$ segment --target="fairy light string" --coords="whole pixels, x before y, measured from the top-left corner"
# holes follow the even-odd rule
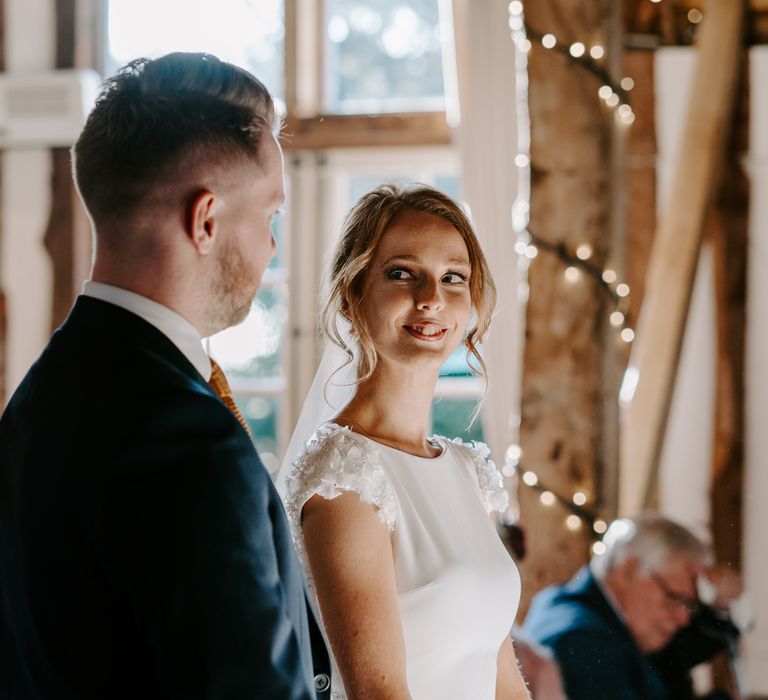
[[[596,95],[608,109],[612,110],[618,123],[628,128],[636,119],[630,102],[629,92],[634,88],[634,80],[628,75],[617,81],[600,61],[605,57],[605,48],[596,42],[589,46],[582,41],[564,42],[550,32],[541,32],[526,22],[523,15],[523,1],[512,0],[508,6],[511,37],[521,54],[528,54],[535,45],[563,56],[568,61],[593,75],[599,84]],[[566,283],[578,284],[583,276],[593,281],[610,302],[609,320],[623,342],[630,343],[634,340],[634,330],[627,325],[630,288],[626,282],[620,281],[617,272],[610,267],[602,267],[594,261],[591,243],[582,243],[573,248],[561,241],[550,241],[538,235],[527,226],[527,216],[523,216],[515,227],[519,235],[514,248],[526,266],[542,251],[557,257],[564,266],[563,276]],[[517,475],[520,483],[538,493],[540,504],[547,509],[558,504],[568,514],[563,525],[570,531],[579,531],[586,525],[593,540],[592,548],[594,553],[599,554],[603,545],[599,539],[607,529],[607,523],[601,517],[585,491],[577,490],[567,497],[546,485],[535,471],[520,467],[522,451],[519,445],[513,444],[506,449],[503,472],[507,476]],[[514,163],[521,168],[530,168],[530,157],[525,153],[518,153]],[[527,215],[528,207],[519,213]]]
[[[571,62],[595,76],[601,84],[596,93],[607,107],[614,111],[620,122],[630,126],[636,119],[629,100],[629,93],[635,85],[631,77],[626,76],[617,81],[600,62],[605,56],[605,49],[602,45],[594,43],[588,48],[586,43],[581,41],[563,43],[551,32],[541,32],[526,22],[523,13],[523,4],[521,0],[512,0],[508,6],[510,31],[512,39],[519,51],[526,54],[533,48],[533,41],[544,49],[561,55]]]
[[[630,286],[625,282],[619,281],[618,274],[610,267],[601,267],[592,261],[593,250],[591,245],[587,243],[580,244],[573,251],[569,250],[565,243],[549,241],[537,235],[528,228],[519,233],[515,248],[517,253],[530,261],[537,257],[540,250],[550,253],[557,257],[564,265],[564,277],[567,283],[575,284],[579,282],[582,273],[596,283],[598,287],[606,296],[611,304],[609,319],[610,325],[617,329],[620,339],[629,344],[634,338],[634,330],[627,325],[626,321],[629,304]]]

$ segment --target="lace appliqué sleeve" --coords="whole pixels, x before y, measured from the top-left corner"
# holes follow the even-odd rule
[[[287,490],[285,498],[286,510],[297,544],[300,540],[301,524],[301,512],[305,503],[315,494],[330,500],[349,490],[358,494],[361,500],[376,506],[379,518],[388,526],[390,533],[394,531],[397,514],[397,505],[394,490],[390,481],[381,465],[378,450],[348,429],[332,424],[327,424],[320,427],[312,436],[296,460],[287,478]]]
[[[483,503],[488,513],[495,512],[503,512],[509,507],[509,495],[504,486],[502,476],[495,464],[490,458],[490,450],[485,443],[477,441],[465,442],[459,438],[455,438],[451,442],[462,446],[468,451],[475,466],[477,477]]]

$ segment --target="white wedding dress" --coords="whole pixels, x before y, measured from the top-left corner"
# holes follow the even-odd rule
[[[333,423],[324,423],[311,437],[287,474],[285,502],[297,549],[313,595],[315,590],[305,551],[301,523],[301,508],[316,493],[329,500],[348,490],[359,494],[361,499],[376,506],[379,517],[391,530],[394,546],[394,563],[405,644],[407,681],[413,700],[494,700],[497,654],[514,621],[520,594],[519,573],[496,533],[487,513],[506,509],[507,495],[485,445],[433,437],[430,442],[443,450],[436,458],[417,457],[376,442]],[[346,698],[338,673],[333,673],[332,698]]]

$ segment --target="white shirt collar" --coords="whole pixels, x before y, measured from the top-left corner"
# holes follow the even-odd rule
[[[137,315],[168,337],[204,378],[208,382],[212,372],[210,360],[203,347],[201,338],[196,328],[184,317],[167,307],[139,294],[111,285],[88,280],[84,283],[82,295],[94,298],[116,305]]]

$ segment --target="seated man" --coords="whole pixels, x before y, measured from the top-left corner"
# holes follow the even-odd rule
[[[592,559],[590,566],[582,569],[566,585],[547,588],[535,596],[524,624],[525,631],[537,642],[551,649],[559,665],[569,700],[682,700],[694,697],[689,672],[692,667],[710,658],[739,634],[727,617],[699,603],[697,596],[697,578],[704,574],[710,561],[710,551],[691,533],[681,526],[660,516],[650,515],[614,521],[605,536],[606,552]]]

